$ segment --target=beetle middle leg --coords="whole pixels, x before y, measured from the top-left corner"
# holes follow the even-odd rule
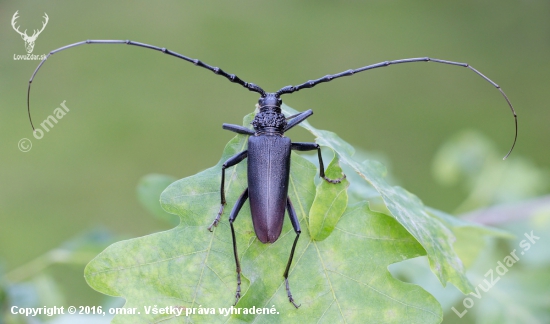
[[[241,290],[241,269],[239,260],[238,256],[236,238],[233,223],[238,215],[239,212],[244,204],[248,198],[248,188],[246,188],[236,202],[230,214],[229,218],[230,228],[231,226],[232,239],[234,255],[236,265],[237,279],[237,287],[235,297],[235,306],[241,296],[240,294]]]
[[[319,162],[320,173],[320,177],[321,177],[328,182],[333,184],[340,183],[342,179],[346,178],[345,174],[340,178],[336,179],[332,179],[328,178],[325,176],[323,159],[322,158],[320,146],[316,143],[304,143],[298,142],[296,143],[292,143],[291,149],[293,150],[302,151],[306,151],[317,150]]]
[[[215,219],[212,223],[208,228],[209,231],[212,231],[212,227],[218,224],[223,213],[225,204],[226,204],[225,193],[224,184],[225,186],[225,169],[229,167],[233,166],[239,163],[246,158],[248,154],[248,150],[245,150],[236,154],[227,160],[222,166],[222,174],[220,191],[221,205],[218,213]]]
[[[288,275],[297,243],[298,240],[301,233],[301,230],[298,218],[289,197],[287,197],[287,209],[289,216],[291,222],[295,232],[297,234],[293,244],[284,274],[285,282],[286,289],[289,300],[297,309],[301,306],[296,304],[290,291],[288,279]]]

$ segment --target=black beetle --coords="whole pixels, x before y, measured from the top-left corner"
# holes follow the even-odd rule
[[[286,289],[289,300],[295,307],[299,307],[294,301],[288,284],[288,274],[297,242],[301,232],[300,224],[293,206],[288,195],[288,188],[290,169],[290,150],[306,151],[317,150],[320,168],[320,177],[331,183],[339,183],[342,178],[332,180],[325,176],[320,146],[315,143],[291,143],[290,138],[284,137],[284,133],[314,113],[310,110],[288,117],[290,123],[286,122],[287,118],[281,113],[281,100],[278,93],[267,93],[259,99],[258,106],[259,111],[256,115],[253,124],[255,131],[239,125],[224,124],[222,128],[242,134],[249,135],[248,144],[248,149],[237,154],[227,160],[222,166],[221,191],[221,205],[218,214],[213,223],[209,226],[209,230],[218,223],[226,203],[224,191],[225,169],[235,165],[248,157],[247,171],[248,186],[237,200],[230,214],[229,218],[232,234],[234,255],[236,264],[237,280],[236,303],[240,297],[241,271],[237,251],[236,241],[233,223],[245,201],[249,199],[254,228],[257,238],[263,243],[273,243],[279,238],[282,228],[286,208],[296,235],[284,274]]]
[[[505,99],[515,118],[515,137],[511,148],[504,159],[508,157],[515,145],[517,137],[517,116],[509,99],[498,85],[468,64],[425,57],[386,61],[326,76],[294,86],[287,86],[274,93],[267,93],[259,86],[242,80],[234,74],[229,74],[217,67],[210,66],[197,59],[193,59],[164,48],[128,40],[87,40],[65,46],[52,51],[41,61],[29,80],[27,102],[29,120],[34,131],[30,110],[30,91],[32,82],[36,74],[45,61],[52,55],[63,50],[85,44],[126,44],[156,50],[192,63],[209,70],[228,79],[232,82],[237,83],[251,91],[259,93],[261,97],[258,102],[259,111],[256,115],[253,124],[254,130],[238,125],[224,124],[222,128],[241,134],[249,135],[248,149],[233,156],[223,164],[220,193],[221,197],[221,207],[215,219],[208,229],[218,224],[226,203],[224,189],[225,169],[235,165],[248,157],[248,188],[240,195],[229,216],[237,275],[236,304],[240,297],[241,272],[233,223],[246,200],[250,198],[250,205],[255,234],[262,243],[274,243],[281,233],[284,218],[285,208],[288,212],[292,225],[297,235],[294,241],[284,274],[287,293],[289,300],[296,308],[300,307],[294,301],[288,284],[288,274],[297,242],[301,232],[299,221],[288,195],[288,187],[290,167],[290,150],[306,151],[317,150],[320,167],[320,177],[331,183],[339,183],[342,178],[333,180],[325,177],[324,168],[319,145],[315,143],[291,143],[290,139],[284,137],[284,133],[313,114],[310,110],[286,118],[281,112],[281,95],[288,94],[342,77],[372,69],[396,64],[418,62],[432,62],[467,67],[497,88]]]

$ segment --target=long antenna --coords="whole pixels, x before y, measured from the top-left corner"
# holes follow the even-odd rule
[[[185,60],[197,66],[202,67],[226,78],[230,81],[241,85],[251,91],[259,93],[264,98],[266,94],[265,91],[260,87],[252,83],[245,82],[234,74],[229,74],[219,68],[208,65],[197,59],[193,59],[173,51],[148,44],[136,42],[128,40],[87,40],[65,46],[52,51],[41,61],[29,80],[27,100],[27,104],[29,119],[34,132],[35,129],[32,120],[30,110],[30,95],[31,85],[34,78],[38,71],[47,59],[52,55],[63,50],[82,45],[89,44],[127,44],[154,50]]]
[[[515,134],[513,143],[509,151],[503,159],[504,160],[510,155],[516,143],[518,130],[517,123],[517,115],[510,101],[499,85],[494,82],[467,63],[463,63],[444,60],[426,57],[421,58],[412,58],[381,62],[356,69],[352,69],[331,75],[327,75],[321,78],[314,80],[310,80],[296,86],[287,86],[282,88],[276,92],[277,96],[293,93],[302,89],[311,88],[321,83],[328,82],[340,77],[349,76],[364,71],[382,67],[386,67],[390,65],[403,63],[424,62],[433,62],[466,67],[473,71],[484,79],[498,89],[506,101],[513,114],[515,121]]]

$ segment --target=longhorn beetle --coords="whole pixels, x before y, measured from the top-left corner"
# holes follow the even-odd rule
[[[330,179],[325,176],[320,146],[315,143],[293,143],[283,134],[313,114],[312,109],[286,118],[281,111],[282,95],[291,93],[342,77],[369,70],[396,64],[419,62],[432,62],[465,67],[476,73],[499,90],[514,115],[515,125],[515,134],[513,144],[504,159],[508,157],[514,148],[517,137],[517,116],[509,99],[498,85],[468,64],[426,57],[386,61],[326,76],[294,86],[285,86],[276,92],[268,93],[257,85],[244,81],[235,75],[227,73],[221,69],[164,48],[128,40],[87,40],[65,46],[52,51],[41,61],[29,80],[27,100],[28,116],[34,131],[30,110],[30,91],[32,82],[39,69],[50,56],[63,50],[86,44],[126,44],[154,50],[179,58],[211,71],[226,78],[230,81],[238,84],[249,90],[260,94],[258,105],[259,110],[252,123],[254,130],[239,125],[223,124],[223,129],[249,136],[248,149],[237,154],[230,158],[223,164],[220,190],[221,202],[219,211],[208,230],[217,225],[226,205],[224,185],[225,179],[225,169],[235,165],[248,157],[248,186],[237,200],[229,216],[233,247],[237,276],[237,285],[235,297],[235,304],[239,301],[241,289],[241,269],[239,260],[233,223],[244,203],[249,199],[255,234],[262,243],[274,243],[281,233],[286,208],[296,235],[283,276],[289,301],[297,308],[289,287],[288,275],[297,242],[301,232],[299,221],[291,201],[288,196],[288,190],[291,150],[304,151],[317,151],[320,169],[319,173],[321,178],[330,183],[339,183],[344,176],[338,179]]]

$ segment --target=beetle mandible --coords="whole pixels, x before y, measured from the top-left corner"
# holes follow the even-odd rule
[[[41,61],[29,80],[27,99],[27,106],[30,123],[34,131],[30,110],[30,91],[32,82],[39,69],[50,56],[65,49],[87,44],[126,44],[154,50],[179,58],[211,71],[260,95],[258,102],[259,110],[253,122],[254,130],[239,125],[223,124],[224,129],[249,136],[248,149],[237,154],[230,158],[223,164],[220,190],[221,202],[219,212],[208,230],[217,225],[226,205],[224,185],[226,168],[234,166],[248,157],[248,186],[236,201],[229,217],[237,276],[237,287],[235,297],[235,305],[241,296],[241,270],[237,250],[235,233],[233,224],[244,203],[249,199],[255,234],[262,243],[273,243],[278,239],[281,232],[286,208],[296,235],[283,276],[289,301],[297,308],[289,287],[288,276],[294,253],[301,231],[299,221],[291,201],[288,197],[288,187],[290,167],[290,150],[307,151],[317,150],[320,169],[318,174],[328,183],[339,183],[345,175],[338,179],[330,179],[325,176],[320,147],[317,143],[292,143],[289,138],[285,137],[284,133],[300,123],[314,113],[310,110],[288,117],[284,116],[281,111],[281,95],[288,94],[342,77],[369,70],[396,64],[419,62],[432,62],[465,67],[476,73],[499,90],[513,113],[515,125],[515,134],[512,146],[504,158],[508,157],[514,148],[517,138],[517,115],[510,101],[499,85],[468,64],[426,57],[395,60],[377,63],[308,81],[296,86],[286,86],[273,93],[268,93],[255,84],[246,82],[233,74],[229,74],[217,67],[210,66],[197,59],[193,59],[168,49],[129,40],[85,40],[53,50]]]

